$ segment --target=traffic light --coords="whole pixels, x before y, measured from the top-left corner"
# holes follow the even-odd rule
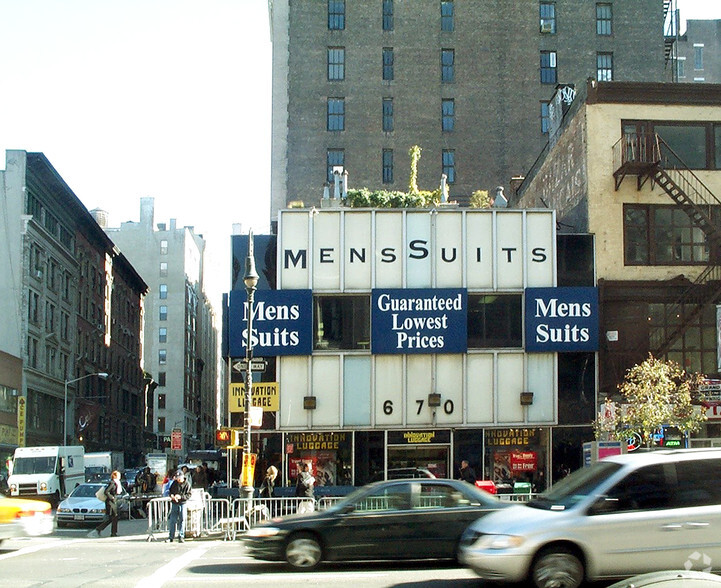
[[[223,428],[216,430],[216,445],[219,447],[226,447],[231,444],[231,442],[233,439],[232,430],[227,428]]]

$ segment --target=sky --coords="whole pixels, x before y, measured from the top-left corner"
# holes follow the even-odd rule
[[[191,226],[206,239],[206,289],[217,306],[222,292],[230,290],[230,237],[234,224],[241,224],[243,232],[268,233],[270,217],[271,51],[267,0],[0,0],[0,170],[5,168],[5,150],[14,149],[43,153],[89,211],[98,207],[109,213],[109,226],[116,227],[125,221],[139,221],[140,197],[155,198],[155,223],[176,219],[177,226]],[[721,0],[677,0],[682,18],[721,19]]]
[[[176,219],[178,226],[191,226],[207,240],[206,289],[219,306],[221,293],[230,290],[230,238],[233,223],[240,223],[245,233],[251,226],[257,234],[269,232],[270,178],[271,48],[267,0],[0,0],[0,169],[5,169],[5,150],[14,149],[43,153],[87,209],[101,208],[109,212],[109,226],[116,227],[125,221],[139,221],[140,197],[155,197],[155,223]]]

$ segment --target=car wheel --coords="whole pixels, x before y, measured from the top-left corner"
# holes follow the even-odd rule
[[[580,559],[571,550],[564,548],[549,548],[539,554],[532,565],[531,574],[534,585],[538,588],[578,588],[583,581],[585,574],[584,567]]]
[[[317,539],[311,535],[307,534],[298,534],[291,536],[286,546],[285,552],[286,560],[292,567],[300,569],[311,569],[317,566],[321,559],[322,551],[319,543]]]

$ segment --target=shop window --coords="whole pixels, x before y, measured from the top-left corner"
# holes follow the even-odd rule
[[[709,247],[704,233],[681,208],[670,205],[624,205],[624,260],[626,265],[706,265],[709,261]],[[718,207],[712,210],[712,217],[717,219],[720,211]]]
[[[507,347],[520,348],[523,344],[522,311],[522,294],[500,295],[488,295],[468,294],[468,317],[467,321],[468,341],[468,348],[497,348]]]
[[[316,296],[314,300],[314,349],[370,349],[370,298],[366,296]]]

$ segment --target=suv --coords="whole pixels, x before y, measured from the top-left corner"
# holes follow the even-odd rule
[[[515,582],[529,580],[539,588],[555,586],[575,588],[585,580],[593,581],[669,569],[699,569],[707,572],[721,567],[721,542],[718,537],[721,526],[721,449],[690,449],[686,450],[664,450],[609,457],[571,474],[538,498],[487,516],[473,523],[462,536],[459,551],[459,560],[475,570],[482,578]]]

